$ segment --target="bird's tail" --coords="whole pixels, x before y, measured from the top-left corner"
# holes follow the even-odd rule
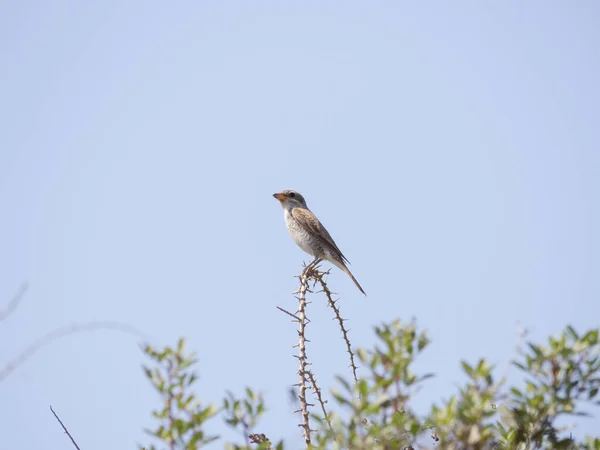
[[[348,275],[352,280],[361,292],[362,293],[366,296],[368,296],[367,295],[353,275],[344,262],[340,260],[336,260],[336,265]]]

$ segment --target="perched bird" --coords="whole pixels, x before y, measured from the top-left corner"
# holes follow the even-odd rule
[[[284,216],[287,228],[291,236],[297,245],[307,253],[315,257],[308,267],[313,267],[321,261],[325,260],[329,261],[348,274],[361,292],[366,296],[366,294],[346,265],[349,261],[342,253],[328,232],[318,219],[309,209],[303,196],[297,192],[290,190],[285,190],[272,195],[281,203],[284,210]]]

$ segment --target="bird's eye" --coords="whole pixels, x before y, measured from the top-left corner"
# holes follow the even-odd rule
[[[289,194],[289,197],[293,198],[297,195],[293,192]]]

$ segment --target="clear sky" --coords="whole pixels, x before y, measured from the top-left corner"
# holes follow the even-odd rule
[[[417,368],[437,373],[418,396],[418,410],[451,395],[463,378],[458,360],[486,356],[503,371],[516,346],[518,323],[531,329],[534,340],[559,332],[568,322],[582,329],[600,325],[600,209],[600,85],[600,5],[597,1],[413,2],[304,1],[208,2],[25,0],[0,2],[0,274],[0,299],[6,304],[24,279],[32,285],[17,311],[0,325],[0,362],[9,360],[38,336],[60,326],[96,320],[115,320],[141,329],[154,344],[174,344],[181,335],[200,356],[198,394],[207,401],[218,401],[227,388],[239,393],[246,384],[264,392],[270,409],[259,431],[297,446],[301,440],[286,390],[296,381],[295,327],[276,307],[295,308],[292,294],[304,255],[288,237],[279,203],[270,195],[285,188],[299,190],[352,263],[352,271],[370,296],[363,297],[345,274],[335,268],[329,282],[339,294],[355,347],[373,344],[372,326],[386,320],[416,317],[420,326],[429,329],[433,342]],[[142,429],[154,425],[149,411],[160,404],[139,368],[143,360],[136,337],[100,330],[63,339],[37,353],[0,385],[1,448],[14,449],[65,449],[70,445],[47,407],[52,405],[85,450],[132,448],[147,441]],[[311,306],[309,358],[325,389],[335,374],[349,374],[343,343],[321,296]],[[217,419],[211,431],[236,439]],[[583,420],[577,433],[593,432],[592,420]]]

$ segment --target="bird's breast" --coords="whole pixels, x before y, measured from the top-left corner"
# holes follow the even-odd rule
[[[306,252],[314,256],[320,255],[322,252],[320,239],[299,223],[291,214],[288,210],[285,210],[284,216],[287,228],[291,237],[300,248]]]

